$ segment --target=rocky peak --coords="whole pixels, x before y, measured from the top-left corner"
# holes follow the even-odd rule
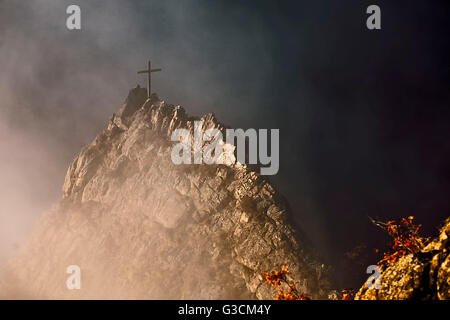
[[[58,298],[169,298],[173,299],[244,298],[272,299],[276,294],[265,282],[260,273],[288,265],[291,279],[299,282],[300,290],[316,298],[325,298],[328,290],[327,268],[319,262],[312,249],[299,230],[291,224],[289,207],[283,198],[267,180],[246,166],[238,165],[174,165],[171,160],[171,133],[177,128],[193,129],[193,121],[201,119],[205,128],[225,128],[211,113],[199,118],[189,117],[182,107],[167,104],[155,95],[146,100],[146,90],[139,87],[131,90],[119,112],[111,117],[107,126],[73,161],[68,169],[63,188],[63,198],[53,209],[42,217],[29,243],[10,264],[9,279],[15,279],[15,290],[35,297]],[[65,287],[67,265],[79,265],[85,277],[82,290],[69,291]]]

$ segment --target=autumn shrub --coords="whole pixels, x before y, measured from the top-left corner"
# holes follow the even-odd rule
[[[294,283],[290,283],[287,279],[287,275],[289,272],[286,265],[282,265],[281,270],[275,270],[270,273],[266,271],[262,273],[265,279],[265,283],[271,285],[275,290],[279,290],[275,297],[275,300],[311,300],[311,297],[299,292],[297,289],[298,282]]]
[[[396,220],[387,221],[386,223],[375,223],[380,227],[384,229],[393,239],[393,243],[391,249],[383,254],[383,258],[377,263],[381,270],[383,270],[393,263],[397,261],[402,257],[410,253],[416,253],[422,250],[425,245],[429,242],[429,238],[419,237],[419,230],[422,226],[413,224],[414,217],[410,215],[409,217]]]
[[[393,239],[392,248],[383,254],[383,258],[377,263],[381,271],[397,261],[402,257],[410,253],[419,253],[429,241],[429,238],[419,236],[419,231],[422,226],[413,224],[414,217],[410,216],[407,218],[382,222],[371,219],[374,224],[386,231]],[[311,300],[311,297],[299,292],[297,288],[298,283],[290,283],[287,278],[288,270],[286,264],[281,267],[281,270],[275,270],[271,272],[262,272],[266,282],[279,292],[275,295],[275,300]],[[355,289],[343,289],[337,298],[343,300],[353,300],[355,295]]]
[[[355,289],[343,289],[342,291],[341,289],[340,300],[353,300],[356,292],[355,293]]]

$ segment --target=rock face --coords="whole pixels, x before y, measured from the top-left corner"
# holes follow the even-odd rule
[[[445,225],[442,229],[439,237],[430,243],[420,252],[416,254],[410,254],[403,257],[398,261],[387,268],[380,276],[380,289],[368,289],[366,283],[360,290],[354,299],[361,300],[384,300],[423,299],[427,300],[434,299],[439,299],[446,300],[450,299],[450,257],[449,253],[450,245],[450,219],[448,219]]]
[[[138,87],[131,91],[119,113],[111,118],[107,128],[97,136],[91,144],[83,149],[69,167],[63,188],[63,198],[52,210],[44,215],[38,224],[29,243],[9,265],[3,292],[10,292],[10,297],[58,298],[183,299],[273,299],[275,292],[265,283],[260,273],[275,269],[286,263],[293,281],[299,281],[299,288],[315,298],[326,298],[327,283],[325,268],[316,258],[307,242],[291,227],[288,205],[267,180],[243,165],[173,165],[170,156],[173,143],[169,139],[175,128],[192,128],[194,119],[187,116],[184,109],[166,104],[154,95],[146,101],[146,90]],[[66,270],[71,264],[81,267],[81,290],[68,290]],[[225,129],[211,113],[202,117],[203,127]]]

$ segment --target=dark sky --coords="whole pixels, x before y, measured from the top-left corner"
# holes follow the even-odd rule
[[[110,115],[118,110],[129,89],[138,83],[145,85],[145,77],[136,75],[150,57],[154,66],[164,69],[154,77],[153,88],[166,102],[183,105],[190,114],[197,115],[214,112],[221,121],[234,128],[279,128],[281,141],[280,172],[273,180],[290,203],[300,225],[327,262],[335,267],[343,286],[357,286],[360,280],[365,278],[364,269],[358,269],[344,261],[344,253],[361,244],[365,244],[366,263],[375,264],[372,249],[384,242],[384,236],[368,222],[367,215],[388,219],[414,215],[427,234],[436,234],[436,229],[449,214],[450,168],[450,109],[450,64],[449,57],[450,3],[446,1],[205,1],[61,1],[39,0],[28,2],[0,0],[0,172],[3,176],[0,186],[0,240],[8,246],[20,241],[40,213],[58,199],[66,168],[81,146],[87,144],[105,126]],[[68,31],[65,26],[66,6],[77,3],[82,9],[82,31]],[[366,28],[366,7],[371,4],[380,5],[382,14],[382,30],[371,31]]]

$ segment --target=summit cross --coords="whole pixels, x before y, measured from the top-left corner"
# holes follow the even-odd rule
[[[137,73],[140,74],[147,73],[147,98],[150,99],[151,93],[151,73],[154,72],[158,72],[163,70],[161,68],[155,69],[151,69],[151,62],[149,59],[148,63],[148,67],[147,70],[138,71]]]

